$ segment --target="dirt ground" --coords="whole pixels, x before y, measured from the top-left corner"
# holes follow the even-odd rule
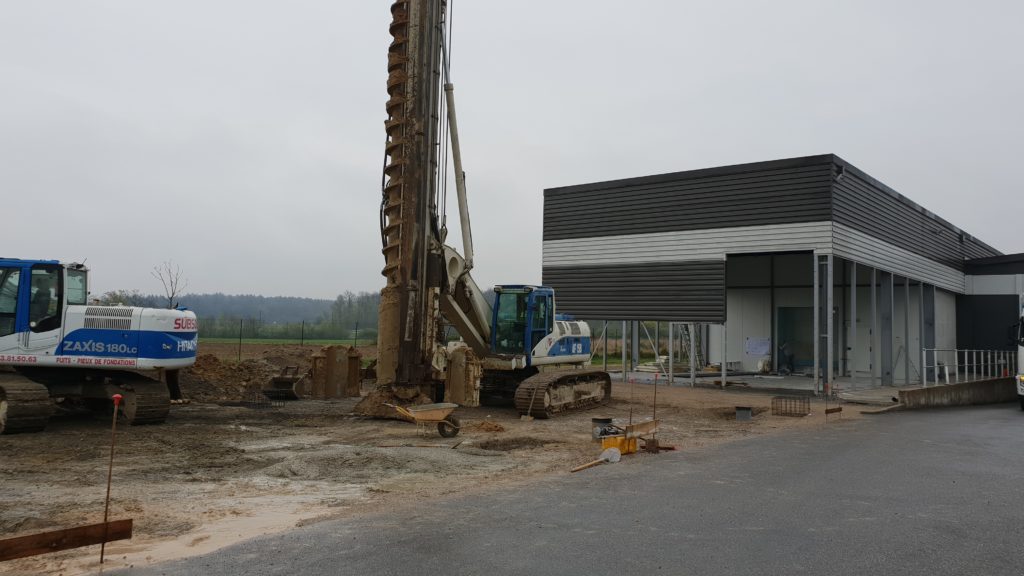
[[[118,433],[110,518],[134,518],[134,538],[107,546],[108,568],[142,565],[208,552],[241,540],[309,523],[401,506],[405,502],[528,481],[540,475],[568,474],[571,467],[596,458],[602,450],[591,438],[591,417],[613,417],[617,423],[652,417],[654,387],[614,385],[613,400],[606,406],[549,420],[522,421],[511,407],[459,408],[463,429],[455,439],[442,439],[434,429],[422,431],[411,423],[365,419],[349,415],[356,400],[290,402],[278,407],[251,408],[229,400],[261,385],[260,380],[283,365],[300,365],[316,347],[243,345],[243,363],[236,364],[238,349],[223,345],[201,348],[203,359],[182,386],[193,403],[174,406],[164,425],[125,428]],[[79,416],[55,418],[45,433],[0,437],[0,538],[102,521],[110,435],[104,423]],[[686,452],[729,441],[796,428],[824,427],[823,404],[812,400],[812,415],[800,418],[770,415],[770,396],[748,392],[660,386],[657,393],[658,440]],[[98,546],[4,563],[4,574],[85,574],[98,572]],[[753,406],[755,415],[750,422],[735,421],[736,405]],[[639,454],[624,457],[620,467],[659,455]],[[843,413],[845,426],[857,420],[856,410]]]

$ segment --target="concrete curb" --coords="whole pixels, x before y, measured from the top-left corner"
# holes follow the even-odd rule
[[[891,412],[904,411],[907,407],[900,403],[894,403],[892,405],[870,410],[860,410],[860,414],[872,415],[883,414]]]
[[[1004,377],[985,380],[961,383],[944,384],[925,388],[917,388],[899,391],[900,403],[906,405],[908,409],[989,404],[1009,402],[1017,399],[1016,385],[1013,378]]]

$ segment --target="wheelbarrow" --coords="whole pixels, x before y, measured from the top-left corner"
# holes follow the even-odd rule
[[[429,425],[436,424],[438,432],[442,437],[451,438],[457,435],[461,427],[460,420],[451,414],[459,405],[452,403],[440,403],[417,405],[407,407],[385,403],[385,405],[393,408],[403,417],[425,428]]]

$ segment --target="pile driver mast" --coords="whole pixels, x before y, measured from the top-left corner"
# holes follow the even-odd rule
[[[436,308],[440,282],[436,244],[441,241],[436,209],[436,177],[437,151],[434,145],[439,131],[437,92],[434,88],[440,64],[439,44],[445,6],[444,0],[422,1],[406,0],[393,3],[390,31],[393,38],[388,55],[387,143],[381,222],[386,284],[382,291],[379,315],[379,335],[378,382],[398,386],[431,380],[433,350],[438,330]]]
[[[555,313],[554,290],[544,286],[516,285],[494,287],[498,296],[493,309],[471,276],[473,250],[464,174],[461,163],[453,90],[448,75],[446,0],[397,0],[392,4],[388,60],[386,141],[382,204],[380,213],[386,285],[382,290],[379,317],[377,376],[380,394],[368,395],[355,410],[368,415],[381,415],[377,408],[393,395],[401,401],[417,401],[423,395],[450,402],[477,406],[482,391],[514,401],[519,412],[545,417],[558,412],[590,406],[610,398],[610,379],[605,372],[589,370],[591,342],[589,325]],[[449,149],[453,165],[464,253],[445,244],[444,187]],[[447,344],[445,340],[445,322],[455,328],[463,342]]]
[[[390,32],[393,38],[388,54],[386,142],[381,226],[387,285],[382,289],[379,316],[378,382],[396,389],[423,390],[423,385],[443,381],[447,365],[441,317],[443,312],[479,357],[487,353],[490,309],[468,273],[471,267],[472,242],[454,112],[453,89],[448,80],[445,47],[447,0],[400,0],[392,3]],[[445,244],[446,229],[438,211],[439,175],[446,168],[439,163],[439,151],[447,149],[442,134],[450,132],[465,258]]]

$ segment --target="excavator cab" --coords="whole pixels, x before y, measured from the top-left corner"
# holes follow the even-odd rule
[[[497,354],[528,355],[547,336],[552,332],[554,317],[553,301],[554,293],[551,288],[534,286],[512,285],[510,286],[495,286],[496,299],[492,314],[491,351]]]
[[[53,347],[60,341],[63,315],[67,305],[84,304],[87,292],[86,269],[76,264],[65,266],[55,261],[35,261],[4,259],[0,261],[0,352],[19,350],[25,352]]]

